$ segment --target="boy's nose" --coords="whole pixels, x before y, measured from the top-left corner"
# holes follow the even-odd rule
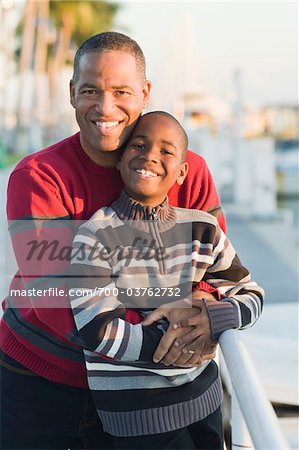
[[[145,151],[144,156],[146,160],[151,161],[157,162],[158,160],[158,154],[159,156],[158,149],[154,146],[148,146]]]

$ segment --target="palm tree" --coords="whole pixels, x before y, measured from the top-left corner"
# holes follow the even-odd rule
[[[27,0],[25,5],[23,18],[17,31],[21,36],[21,45],[19,61],[20,83],[20,92],[17,110],[17,128],[15,149],[28,147],[28,132],[30,127],[35,140],[34,148],[40,146],[39,139],[35,139],[40,134],[42,117],[41,112],[47,120],[46,125],[50,125],[54,128],[60,122],[59,111],[59,78],[64,66],[72,61],[74,48],[79,46],[85,39],[94,34],[111,29],[115,15],[120,6],[116,3],[108,3],[107,1]],[[34,91],[31,97],[30,111],[24,107],[25,86],[29,84],[24,81],[29,73],[34,73]],[[42,79],[46,78],[44,74],[48,75],[50,107],[46,102]]]
[[[59,76],[64,65],[73,59],[73,48],[78,46],[86,39],[90,36],[97,33],[109,30],[112,26],[114,17],[120,6],[115,3],[109,3],[105,1],[76,1],[50,0],[50,17],[57,31],[57,39],[50,52],[51,56],[49,62],[50,92],[50,97],[52,100],[52,123],[54,127],[59,122],[59,118],[54,116],[59,104]]]

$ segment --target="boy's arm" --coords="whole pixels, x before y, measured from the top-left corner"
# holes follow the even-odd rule
[[[80,345],[89,350],[110,358],[122,361],[141,361],[152,362],[154,352],[169,324],[146,327],[141,323],[132,324],[126,318],[126,308],[117,298],[118,290],[115,284],[109,260],[109,255],[105,256],[105,248],[96,240],[99,258],[95,253],[91,256],[91,250],[95,242],[95,235],[82,226],[73,242],[73,251],[76,256],[72,258],[70,273],[70,279],[69,298],[78,333],[77,338]]]
[[[228,329],[243,329],[252,326],[258,318],[262,309],[264,294],[264,290],[251,280],[250,273],[241,263],[232,245],[218,226],[213,246],[213,264],[208,267],[204,280],[217,289],[221,294],[221,300],[217,301],[209,298],[193,301],[193,307],[198,309],[198,314],[190,318],[177,319],[171,310],[168,315],[170,333],[165,334],[162,340],[163,347],[158,348],[154,356],[160,361],[164,356],[163,362],[167,364],[176,364],[181,365],[186,363],[186,358],[181,356],[182,348],[187,354],[190,350],[193,355],[187,364],[194,364],[201,360],[202,352],[205,348],[205,342],[216,341],[222,332]],[[179,329],[186,326],[193,327],[192,331],[177,339],[166,335],[175,333],[174,326]],[[159,315],[158,310],[151,315],[154,320],[159,319],[163,311]]]

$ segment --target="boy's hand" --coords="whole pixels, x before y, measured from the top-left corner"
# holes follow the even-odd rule
[[[215,355],[217,344],[211,340],[211,336],[210,323],[205,304],[202,298],[214,298],[212,295],[203,291],[195,291],[193,294],[193,302],[187,300],[183,300],[166,304],[158,308],[149,315],[142,324],[149,325],[162,318],[166,318],[170,324],[167,331],[160,341],[153,358],[155,362],[161,361],[167,366],[171,364],[184,367],[190,367],[202,364],[204,360],[212,359]],[[192,308],[185,307],[189,304]]]

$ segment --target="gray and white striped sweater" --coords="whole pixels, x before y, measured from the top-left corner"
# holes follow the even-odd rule
[[[134,310],[143,316],[163,303],[169,303],[178,292],[183,297],[191,295],[192,285],[203,280],[219,290],[222,297],[221,301],[206,301],[214,340],[228,328],[247,328],[256,321],[262,309],[263,291],[251,278],[249,272],[241,264],[231,244],[218,225],[217,220],[206,212],[176,208],[169,205],[167,201],[155,208],[143,207],[124,193],[110,208],[101,208],[91,219],[81,226],[74,240],[70,284],[70,299],[79,338],[84,347],[89,386],[93,393],[97,409],[106,432],[118,436],[133,436],[166,432],[183,427],[202,419],[217,409],[222,401],[221,386],[216,365],[212,360],[199,367],[183,369],[153,363],[152,356],[167,326],[164,321],[147,327],[130,319],[130,311]]]

